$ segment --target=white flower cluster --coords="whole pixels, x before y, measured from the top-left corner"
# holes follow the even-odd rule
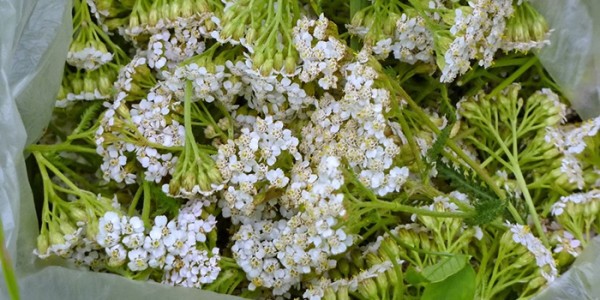
[[[495,53],[502,45],[502,38],[504,30],[506,26],[506,19],[513,14],[512,0],[478,0],[476,1],[469,1],[470,13],[465,15],[465,11],[458,9],[455,12],[455,24],[451,27],[450,32],[455,38],[450,45],[449,49],[444,53],[444,66],[442,70],[442,75],[440,79],[443,82],[452,82],[457,76],[465,73],[470,67],[470,59],[479,59],[479,65],[486,67],[491,66]]]
[[[583,167],[581,162],[577,156],[584,152],[588,146],[586,139],[596,136],[600,128],[600,116],[583,122],[578,126],[571,125],[562,127],[546,127],[547,133],[545,137],[546,142],[551,143],[563,154],[560,170],[562,174],[565,174],[569,183],[575,184],[578,189],[583,189],[585,182],[583,176]]]
[[[147,234],[142,220],[137,217],[120,216],[115,212],[108,212],[99,219],[99,229],[96,238],[96,242],[105,252],[107,256],[107,265],[115,267],[126,263],[128,268],[134,272],[144,271],[149,268],[165,271],[162,283],[173,285],[198,288],[215,280],[220,272],[218,247],[211,250],[199,250],[197,244],[206,242],[206,235],[216,227],[216,218],[211,215],[204,221],[201,216],[204,207],[211,203],[207,200],[190,201],[180,209],[177,219],[169,221],[165,216],[157,216],[152,227]]]
[[[435,61],[434,52],[434,43],[432,34],[426,26],[424,18],[420,16],[412,17],[403,14],[396,22],[396,30],[394,36],[376,42],[372,49],[378,59],[386,59],[390,53],[393,53],[395,58],[400,61],[412,64],[419,62],[432,63]]]
[[[236,62],[227,61],[226,64],[232,74],[239,77],[242,82],[242,94],[248,102],[248,107],[267,115],[271,115],[275,120],[290,120],[296,117],[302,117],[302,111],[307,107],[315,102],[314,97],[309,96],[293,76],[289,76],[283,72],[272,70],[270,74],[263,75],[260,70],[256,70],[261,66],[254,66],[252,61],[248,56],[244,59]]]
[[[181,20],[180,25],[188,25],[183,27],[175,27],[171,30],[165,29],[150,36],[148,49],[146,55],[149,67],[160,70],[166,67],[171,70],[180,62],[194,55],[202,53],[205,49],[205,43],[201,40],[203,37],[197,27],[202,26],[192,19],[187,21]]]
[[[535,41],[535,40],[524,42],[519,42],[503,40],[502,44],[500,48],[505,51],[517,51],[525,53],[535,49],[540,49],[545,46],[550,45],[549,35],[551,34],[552,30],[550,30],[547,35],[547,37],[540,41]]]
[[[234,258],[242,268],[251,282],[249,288],[252,290],[259,287],[273,288],[273,295],[281,295],[300,282],[303,274],[320,274],[336,266],[336,261],[329,257],[345,252],[353,242],[353,237],[347,234],[343,228],[335,228],[339,218],[346,214],[342,203],[343,195],[334,193],[343,183],[342,173],[338,170],[340,163],[336,157],[324,157],[317,169],[317,174],[312,174],[309,168],[294,167],[303,171],[294,176],[286,192],[286,197],[295,197],[288,200],[288,209],[280,209],[283,218],[278,219],[246,220],[234,237],[235,242],[232,248]],[[309,184],[303,176],[311,179]]]
[[[376,71],[364,62],[359,61],[346,64],[341,71],[345,75],[344,96],[339,101],[327,93],[322,97],[317,107],[311,116],[311,123],[304,127],[302,131],[303,139],[299,149],[314,163],[319,161],[323,156],[330,155],[346,158],[350,166],[354,168],[362,183],[380,195],[399,191],[410,173],[406,167],[392,167],[393,159],[399,153],[400,149],[392,137],[386,136],[385,131],[388,127],[387,119],[384,115],[390,108],[390,96],[387,90],[373,87],[374,81],[377,77]]]
[[[76,51],[69,51],[67,54],[67,63],[77,68],[89,71],[95,70],[99,68],[103,65],[109,63],[113,58],[113,54],[109,52],[104,49],[99,49],[90,46]]]
[[[264,185],[265,180],[269,182],[264,189],[278,189],[285,188],[290,180],[279,167],[275,167],[278,157],[282,155],[284,151],[292,155],[295,161],[301,160],[301,156],[297,149],[298,140],[289,129],[284,129],[281,121],[274,122],[271,116],[264,118],[247,116],[246,122],[253,123],[252,127],[241,128],[241,135],[236,139],[220,146],[216,162],[223,178],[229,182],[229,186],[224,195],[223,215],[227,217],[231,216],[236,223],[242,218],[256,214],[260,215],[266,206],[255,203],[256,196],[264,192],[256,188]],[[242,121],[244,117],[239,116],[238,120]]]
[[[546,248],[539,239],[534,236],[527,225],[513,224],[507,223],[512,236],[513,241],[525,247],[529,252],[533,254],[536,260],[536,265],[540,268],[541,274],[549,284],[550,283],[555,280],[558,274],[555,261],[553,259],[551,251]]]
[[[318,20],[303,18],[299,20],[293,30],[294,45],[297,50],[302,61],[301,70],[299,75],[299,79],[304,82],[310,82],[318,79],[319,86],[325,90],[332,88],[337,88],[338,74],[336,74],[340,67],[339,63],[344,57],[347,51],[345,44],[327,33],[327,29],[329,25],[329,21],[322,14]]]
[[[130,123],[132,132],[139,135],[148,142],[167,147],[179,146],[183,144],[185,131],[182,125],[174,120],[167,122],[166,116],[178,103],[172,101],[171,96],[166,90],[159,85],[148,94],[146,99],[141,100],[138,104],[133,104],[129,116],[123,118],[115,111],[122,109],[124,92],[119,93],[114,103],[104,103],[108,108],[103,117],[102,122],[96,133],[97,153],[102,156],[104,161],[101,168],[105,180],[112,180],[129,184],[135,182],[136,175],[126,170],[127,158],[126,153],[135,153],[138,161],[145,170],[145,180],[159,182],[168,174],[172,174],[177,158],[170,153],[161,153],[155,148],[148,146],[142,146],[128,142],[122,133],[112,131],[116,118],[120,118],[119,123]],[[105,145],[105,133],[112,135],[110,144]]]
[[[238,107],[234,104],[236,97],[242,93],[242,84],[238,77],[232,75],[224,65],[219,65],[213,66],[214,72],[208,69],[195,63],[191,63],[183,66],[177,67],[171,72],[162,72],[165,78],[165,84],[179,99],[183,99],[184,95],[185,81],[191,81],[194,92],[192,96],[192,101],[203,101],[210,103],[217,100],[230,110],[233,110]]]
[[[583,193],[576,193],[566,196],[561,197],[557,202],[552,205],[552,215],[556,216],[560,216],[564,213],[566,208],[571,205],[575,206],[591,204],[592,203],[600,203],[600,190],[593,190]]]
[[[571,256],[576,257],[580,254],[581,249],[579,248],[582,246],[580,241],[574,237],[571,233],[567,231],[563,231],[561,235],[556,236],[557,245],[554,249],[554,253],[568,252]]]

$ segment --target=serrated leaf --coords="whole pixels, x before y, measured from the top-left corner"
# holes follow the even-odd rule
[[[440,282],[462,270],[467,263],[468,257],[464,255],[453,255],[455,256],[444,257],[436,264],[431,266],[425,267],[421,273],[429,282],[433,283]]]
[[[471,300],[475,298],[476,280],[476,274],[473,268],[470,264],[467,264],[458,272],[446,278],[445,280],[427,285],[422,295],[422,300],[437,300],[441,299],[450,300]]]

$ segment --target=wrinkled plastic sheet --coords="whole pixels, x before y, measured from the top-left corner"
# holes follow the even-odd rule
[[[562,275],[533,299],[538,300],[549,300],[600,299],[600,274],[599,270],[600,264],[600,238],[598,237],[591,241],[568,271]]]
[[[546,17],[550,28],[554,30],[550,37],[551,45],[542,49],[538,56],[546,69],[561,88],[564,94],[570,101],[573,108],[584,119],[594,118],[600,114],[600,1],[596,0],[533,0],[529,1]]]
[[[0,217],[3,223],[8,251],[15,262],[20,290],[23,299],[182,299],[237,299],[232,297],[194,289],[171,287],[155,283],[133,281],[116,275],[79,271],[37,260],[32,254],[38,232],[38,227],[32,194],[26,172],[23,151],[26,146],[36,141],[41,135],[50,118],[55,96],[59,86],[71,34],[71,2],[64,0],[0,0],[0,91]],[[551,38],[552,45],[540,52],[540,58],[550,74],[559,84],[577,111],[584,119],[600,115],[600,49],[600,18],[594,22],[593,16],[600,16],[600,0],[531,0],[548,20],[550,27],[555,30]],[[593,240],[576,261],[572,268],[537,296],[536,299],[592,299],[600,297],[600,273],[597,269],[600,264],[600,239]],[[0,299],[8,299],[4,282],[0,279]]]
[[[203,299],[230,300],[239,298],[190,288],[172,287],[156,283],[133,281],[117,275],[74,270],[61,266],[60,260],[52,263],[37,260],[32,253],[35,246],[38,227],[33,198],[26,172],[23,149],[41,136],[50,119],[56,93],[60,85],[65,60],[71,37],[71,2],[64,0],[0,0],[0,87],[0,216],[3,223],[7,250],[15,263],[18,282],[22,299],[63,299],[67,300],[90,299]],[[0,299],[8,299],[7,290],[0,270]]]

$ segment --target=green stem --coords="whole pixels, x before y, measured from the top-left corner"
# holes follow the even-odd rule
[[[428,179],[428,175],[424,172],[427,172],[427,168],[423,162],[420,151],[415,141],[414,136],[399,106],[396,106],[397,112],[396,114],[400,123],[401,127],[406,135],[408,142],[410,148],[413,153],[417,166],[421,173],[421,180],[424,181]]]
[[[143,180],[143,184],[144,196],[142,212],[142,219],[146,227],[151,227],[150,219],[151,201],[151,195],[149,183],[148,181]]]
[[[503,81],[486,96],[486,99],[490,99],[494,97],[504,89],[511,84],[537,62],[537,57],[533,56],[529,61],[524,64],[518,69]]]
[[[83,146],[74,145],[63,143],[62,144],[46,145],[38,144],[34,144],[27,147],[26,150],[30,152],[59,152],[63,151],[84,153],[97,154],[96,149],[91,148]]]
[[[138,203],[142,193],[143,189],[144,188],[138,188],[138,189],[132,200],[132,201],[128,210],[128,216],[131,217],[134,215],[136,209],[137,203]]]
[[[14,268],[10,257],[7,249],[5,245],[4,234],[2,219],[0,219],[0,260],[2,264],[2,270],[8,291],[8,294],[12,300],[16,300],[20,299],[19,290]]]
[[[387,209],[393,211],[397,211],[414,214],[426,216],[438,217],[451,218],[467,218],[472,217],[472,214],[463,212],[452,212],[432,211],[432,210],[405,205],[395,202],[387,202],[378,200],[371,202],[360,202],[357,204],[358,206],[369,207],[379,209]]]
[[[357,12],[361,10],[364,6],[364,1],[362,0],[350,0],[350,19],[352,19]],[[360,43],[359,38],[355,36],[354,35],[351,39],[351,48],[355,51],[359,51]]]
[[[80,191],[80,189],[70,180],[61,172],[53,165],[39,152],[33,152],[34,155],[37,161],[42,164],[47,168],[50,170],[58,177],[70,188],[74,191]]]

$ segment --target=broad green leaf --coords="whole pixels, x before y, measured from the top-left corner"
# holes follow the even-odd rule
[[[405,278],[406,280],[409,284],[416,285],[428,282],[428,280],[419,272],[412,266],[410,266],[405,273]]]
[[[427,267],[423,269],[422,274],[429,282],[433,283],[442,281],[451,276],[462,270],[467,263],[468,257],[464,255],[455,255],[442,258],[439,262],[434,265]]]
[[[476,275],[473,267],[469,264],[467,264],[458,272],[448,277],[442,281],[430,284],[426,286],[421,299],[424,300],[437,300],[441,299],[450,300],[470,300],[474,299],[476,286]]]

